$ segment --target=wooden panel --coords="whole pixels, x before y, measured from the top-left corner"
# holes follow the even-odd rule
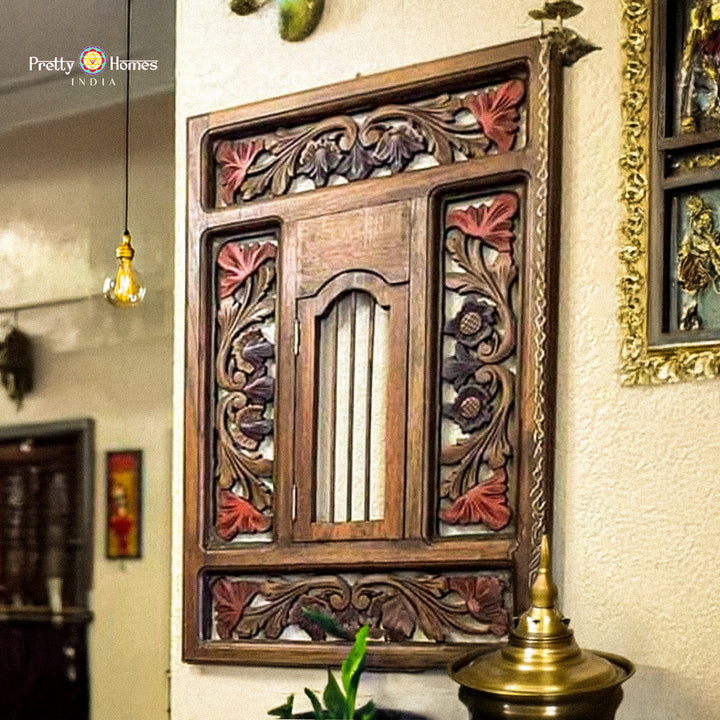
[[[299,244],[298,253],[301,258],[300,269],[297,277],[298,295],[302,297],[316,293],[323,284],[340,272],[357,269],[374,271],[390,283],[407,282],[409,266],[409,210],[406,202],[398,202],[358,210],[313,218],[298,223],[297,232]]]
[[[184,658],[193,661],[318,665],[341,658],[345,648],[325,641],[289,646],[289,636],[239,631],[245,607],[219,609],[217,593],[242,603],[252,582],[261,587],[251,603],[259,609],[274,578],[281,583],[326,581],[341,594],[376,575],[400,579],[399,565],[414,578],[438,578],[439,597],[459,601],[441,585],[450,577],[502,575],[507,611],[517,615],[527,606],[529,578],[539,559],[539,537],[551,524],[556,286],[561,119],[560,56],[550,39],[533,39],[192,119],[189,124],[188,283],[186,417],[186,489]],[[214,463],[210,452],[217,427],[211,407],[215,317],[211,308],[213,245],[269,231],[277,232],[277,305],[272,493],[272,528],[266,542],[224,543],[214,535]],[[448,343],[447,324],[482,299],[499,314],[498,298],[456,283],[457,303],[445,313],[446,289],[460,269],[447,253],[448,233],[463,230],[447,223],[449,211],[493,214],[493,202],[510,193],[518,205],[509,222],[515,238],[511,263],[518,279],[508,284],[509,301],[517,328],[510,355],[500,362],[512,377],[500,443],[512,446],[503,466],[508,482],[498,495],[504,521],[447,522],[456,500],[489,483],[498,463],[481,456],[461,492],[448,494],[439,479],[447,448],[440,441],[443,422],[455,422],[442,405],[454,405],[463,387],[443,390],[441,378],[458,358]],[[315,522],[315,460],[321,328],[336,299],[365,291],[391,309],[391,358],[388,400],[385,512],[383,521]],[[448,617],[434,640],[408,643],[393,630],[370,649],[372,667],[426,667],[448,661],[470,648],[454,641]],[[360,340],[346,332],[345,359],[325,367],[324,379],[335,395],[347,393],[338,448],[347,429],[361,423],[350,384],[329,382],[338,373],[358,372]],[[497,228],[464,233],[466,251],[484,256],[488,271],[497,263]],[[347,476],[354,461],[350,453],[338,469]],[[370,622],[376,632],[385,632],[381,613]],[[337,493],[336,502],[353,505],[351,493]],[[499,408],[497,382],[486,400]],[[218,629],[218,613],[237,620]],[[468,427],[463,440],[470,442],[479,429]],[[465,535],[445,532],[449,526],[467,528]],[[443,466],[452,473],[463,459]],[[390,606],[404,607],[402,598],[394,598]],[[470,635],[469,642],[493,642]]]

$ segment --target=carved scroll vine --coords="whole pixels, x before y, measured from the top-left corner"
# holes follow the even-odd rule
[[[272,525],[272,484],[273,463],[269,451],[259,452],[260,444],[272,433],[273,423],[269,416],[274,396],[274,381],[269,372],[269,364],[274,356],[274,348],[266,335],[268,325],[274,323],[276,286],[275,281],[276,246],[270,242],[229,242],[222,247],[217,257],[217,294],[216,411],[216,455],[217,509],[216,533],[222,540],[231,541],[239,534],[249,534],[268,531]]]
[[[508,482],[507,463],[513,452],[508,433],[513,406],[515,376],[506,364],[516,351],[516,319],[511,306],[511,289],[518,273],[513,254],[514,235],[513,221],[518,211],[518,197],[513,193],[503,193],[493,197],[489,203],[449,211],[446,218],[445,249],[449,268],[445,275],[446,291],[463,295],[463,305],[454,317],[447,319],[443,332],[455,338],[453,356],[443,358],[442,377],[444,382],[452,384],[456,399],[443,407],[443,415],[457,425],[466,437],[442,448],[440,462],[444,468],[440,483],[440,520],[451,525],[484,525],[494,532],[503,529],[510,521],[507,492]]]
[[[326,186],[333,177],[350,182],[365,179],[374,174],[395,174],[410,169],[410,164],[420,155],[429,154],[438,165],[447,165],[457,161],[512,150],[516,143],[520,126],[520,107],[525,95],[525,85],[520,79],[513,79],[496,87],[483,89],[463,96],[443,95],[426,102],[409,105],[386,105],[363,116],[337,116],[295,129],[281,129],[273,134],[239,141],[219,141],[215,147],[216,175],[220,205],[230,205],[240,201],[281,196],[289,192],[293,181],[301,175],[310,180],[316,188]]]
[[[420,575],[408,573],[368,575],[353,579],[343,576],[322,576],[297,579],[278,578],[261,581],[221,577],[212,586],[215,630],[222,640],[262,639],[278,639],[289,627],[304,630],[311,640],[326,640],[325,632],[310,619],[305,609],[322,612],[335,618],[338,623],[351,633],[368,622],[371,638],[391,642],[417,640],[443,642],[460,636],[473,641],[484,635],[503,636],[508,630],[509,617],[504,602],[505,583],[500,577],[485,575]]]

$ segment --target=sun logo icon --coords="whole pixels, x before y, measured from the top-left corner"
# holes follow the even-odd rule
[[[82,51],[79,57],[79,62],[83,71],[88,74],[95,74],[100,72],[104,69],[106,62],[106,55],[102,50],[96,47],[88,47]]]

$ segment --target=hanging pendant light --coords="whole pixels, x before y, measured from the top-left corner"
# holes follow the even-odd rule
[[[107,300],[116,307],[132,307],[141,303],[145,294],[145,287],[140,274],[133,267],[132,263],[135,253],[131,243],[131,237],[128,227],[129,149],[129,101],[130,79],[130,47],[131,25],[131,0],[127,0],[126,55],[125,129],[125,166],[124,225],[123,242],[116,248],[117,268],[115,273],[104,280],[103,292]]]

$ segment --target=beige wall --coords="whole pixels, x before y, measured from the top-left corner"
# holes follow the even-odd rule
[[[157,720],[165,713],[169,636],[168,619],[170,570],[171,376],[173,177],[173,100],[169,95],[132,104],[130,227],[149,289],[145,305],[135,310],[116,310],[99,297],[74,304],[19,312],[19,326],[32,337],[36,354],[36,387],[18,412],[0,388],[0,426],[86,417],[94,418],[96,425],[95,544],[94,580],[91,607],[95,615],[90,631],[92,719]],[[0,307],[66,298],[100,291],[103,277],[114,268],[114,249],[123,237],[123,108],[115,108],[0,134]],[[141,448],[144,453],[144,555],[142,560],[121,563],[105,560],[105,515],[104,462],[106,449]]]
[[[616,319],[618,262],[620,117],[620,0],[588,0],[586,12],[572,24],[603,48],[566,73],[558,412],[556,556],[565,613],[572,618],[580,644],[627,655],[639,665],[638,675],[627,684],[627,697],[619,716],[620,720],[700,720],[717,718],[720,695],[716,664],[720,621],[717,569],[720,564],[720,383],[716,381],[655,388],[622,389],[617,376],[619,335]],[[185,187],[185,123],[187,116],[523,37],[537,32],[526,16],[537,0],[330,0],[319,31],[302,44],[283,44],[277,36],[274,2],[254,17],[231,16],[226,0],[182,0],[178,1],[177,96],[175,435],[172,644],[173,720],[259,720],[289,692],[324,685],[321,671],[190,666],[180,663],[181,611],[181,489],[182,359]],[[438,720],[459,720],[467,714],[456,698],[457,688],[442,673],[372,675],[361,689],[382,704],[427,712]]]

